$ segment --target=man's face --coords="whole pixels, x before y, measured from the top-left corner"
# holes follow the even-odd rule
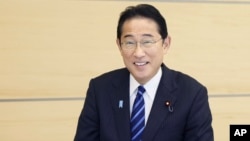
[[[166,39],[161,39],[156,22],[150,19],[141,17],[137,17],[128,20],[124,22],[122,29],[121,42],[117,38],[117,43],[125,65],[137,81],[141,84],[145,84],[156,74],[160,67],[163,61],[164,56],[167,52],[170,45],[170,39],[169,35]]]

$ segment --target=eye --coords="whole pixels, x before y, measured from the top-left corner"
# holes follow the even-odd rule
[[[144,46],[148,46],[152,45],[153,42],[149,40],[144,40],[146,41],[143,41],[140,43]]]
[[[151,41],[147,40],[146,41],[142,41],[143,44],[152,43]]]
[[[134,45],[136,43],[133,41],[126,41],[125,44],[128,45]]]

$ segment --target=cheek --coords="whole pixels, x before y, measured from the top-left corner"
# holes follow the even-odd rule
[[[149,56],[151,58],[158,58],[163,55],[163,51],[161,50],[151,50],[147,52],[147,56]]]
[[[126,52],[122,52],[121,50],[121,55],[123,59],[124,63],[129,62],[130,62],[131,58],[132,58],[130,54]]]
[[[124,59],[127,58],[131,57],[130,56],[129,53],[122,51],[121,50],[121,54]]]
[[[165,52],[161,51],[151,51],[148,55],[151,60],[152,61],[156,63],[157,65],[158,63],[156,62],[162,63],[164,55],[165,55]]]

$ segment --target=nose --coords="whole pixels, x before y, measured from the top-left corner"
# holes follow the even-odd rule
[[[142,48],[140,43],[137,43],[137,45],[134,51],[134,56],[140,58],[146,55],[145,54],[145,53],[143,49]]]

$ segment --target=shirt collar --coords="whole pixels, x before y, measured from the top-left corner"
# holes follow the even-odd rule
[[[149,96],[150,98],[154,99],[156,92],[157,89],[160,82],[161,77],[162,75],[162,71],[161,66],[153,78],[150,79],[147,83],[143,85],[146,90],[146,92]],[[140,84],[136,81],[132,74],[130,74],[130,97],[134,94],[136,93],[137,89]]]

